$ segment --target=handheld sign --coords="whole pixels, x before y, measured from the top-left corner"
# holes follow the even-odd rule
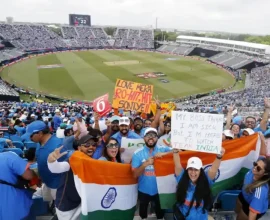
[[[150,113],[150,108],[153,92],[153,85],[148,85],[125,80],[117,79],[115,87],[113,102],[113,108],[128,110],[136,111],[137,112]]]
[[[195,151],[217,154],[221,153],[222,142],[222,138],[224,115],[214,114],[195,113],[187,112],[173,111],[172,114],[171,142],[172,147],[179,149]]]
[[[111,109],[112,109],[110,104],[108,100],[109,95],[107,94],[106,94],[102,96],[97,98],[93,101],[93,107],[94,111],[98,113],[101,117],[105,115],[111,111]]]
[[[130,163],[133,155],[136,150],[144,145],[145,143],[143,139],[131,139],[123,137],[121,141],[121,148],[123,148],[125,149],[123,153],[121,153],[121,158],[124,162],[125,163]]]

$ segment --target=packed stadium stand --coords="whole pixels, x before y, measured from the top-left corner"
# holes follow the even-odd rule
[[[28,50],[52,48],[71,47],[106,47],[111,45],[108,42],[108,37],[106,33],[102,27],[61,26],[61,30],[63,38],[51,30],[45,25],[23,24],[12,24],[0,23],[0,36],[6,41],[8,41],[15,47],[22,50]],[[154,35],[153,30],[149,29],[140,29],[124,28],[120,28],[116,30],[114,37],[116,40],[113,46],[118,47],[124,47],[144,49],[154,49]]]
[[[114,38],[116,39],[114,46],[117,47],[137,48],[142,49],[150,49],[154,48],[154,33],[152,29],[143,29],[123,28],[117,28],[114,34]]]

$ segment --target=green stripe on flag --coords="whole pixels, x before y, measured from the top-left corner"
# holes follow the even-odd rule
[[[242,185],[243,183],[245,174],[250,170],[246,168],[241,168],[241,169],[236,175],[232,177],[216,183],[213,185],[212,190],[213,195],[215,196],[220,192],[224,190],[228,190],[237,185]]]
[[[81,215],[81,220],[133,220],[136,208],[136,206],[132,208],[127,210],[112,210],[106,211],[102,210],[91,212],[89,212],[87,216],[83,215]]]
[[[173,206],[176,201],[176,198],[175,193],[170,193],[168,194],[159,194],[161,208],[164,209],[172,209]]]
[[[213,196],[215,196],[219,193],[224,190],[228,190],[238,185],[242,185],[243,183],[245,174],[247,173],[249,169],[245,168],[242,168],[236,175],[232,177],[216,183],[213,185],[212,190]],[[175,193],[170,193],[166,194],[162,193],[164,194],[159,194],[160,202],[162,210],[163,209],[172,209],[173,206],[176,201]]]

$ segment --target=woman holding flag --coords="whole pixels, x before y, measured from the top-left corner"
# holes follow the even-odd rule
[[[253,163],[253,168],[245,175],[244,184],[241,193],[239,194],[236,206],[236,210],[237,216],[236,220],[253,220],[261,218],[266,212],[268,208],[268,197],[269,193],[270,175],[270,159],[260,158],[258,161]]]
[[[211,190],[211,186],[214,182],[215,177],[220,166],[221,160],[225,152],[225,148],[222,148],[221,152],[216,158],[207,173],[204,171],[202,162],[200,158],[196,157],[192,157],[188,159],[186,170],[182,167],[180,159],[179,150],[174,148],[173,153],[173,157],[175,168],[175,174],[177,182],[178,182],[176,194],[176,199],[177,201],[174,207],[174,219],[177,220],[185,219],[190,220],[198,220],[196,219],[204,220],[208,219],[207,209],[211,206],[212,201]]]

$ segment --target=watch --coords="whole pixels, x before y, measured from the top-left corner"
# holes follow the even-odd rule
[[[216,158],[220,160],[222,159],[222,156],[221,155],[217,155]]]

